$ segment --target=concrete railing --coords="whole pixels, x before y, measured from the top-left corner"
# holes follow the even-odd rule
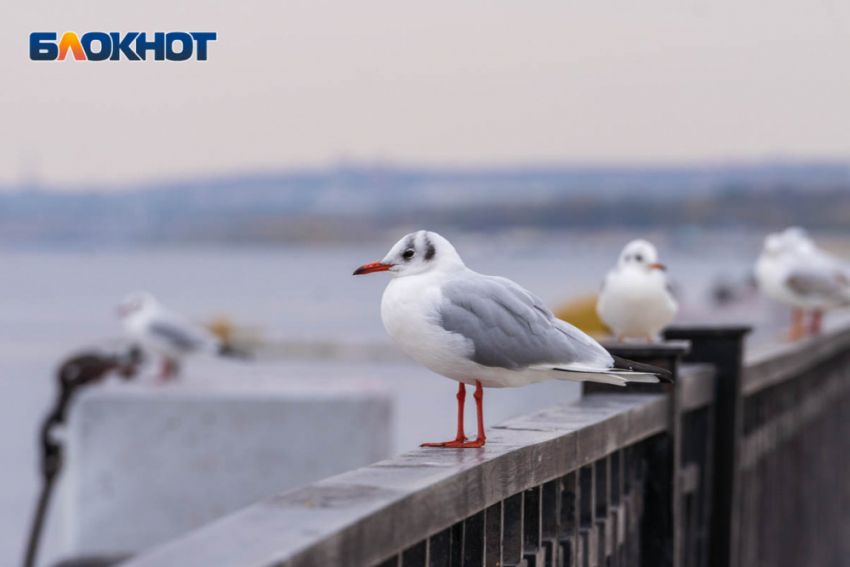
[[[125,563],[126,567],[441,566],[663,566],[846,565],[850,522],[850,484],[846,480],[850,454],[850,329],[837,330],[814,339],[744,357],[745,328],[735,328],[671,329],[666,336],[672,343],[643,347],[611,347],[620,355],[667,366],[678,375],[674,390],[646,384],[619,390],[589,384],[582,400],[508,421],[492,429],[482,450],[421,449],[300,488],[250,507]]]

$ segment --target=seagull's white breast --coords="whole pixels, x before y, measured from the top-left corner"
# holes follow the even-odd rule
[[[600,317],[611,329],[618,336],[645,338],[654,336],[672,321],[678,309],[677,303],[668,290],[665,273],[657,270],[646,271],[642,269],[623,268],[609,273],[597,305],[597,310]]]
[[[441,317],[439,308],[442,298],[439,281],[434,277],[427,274],[394,279],[389,283],[382,297],[381,312],[384,327],[395,342],[410,356],[417,362],[435,372],[456,380],[467,381],[464,369],[474,365],[469,358],[473,350],[471,343],[461,335],[447,331],[440,325]]]
[[[763,254],[758,260],[755,267],[755,274],[759,290],[766,296],[772,300],[780,303],[794,307],[802,307],[792,290],[785,285],[785,281],[788,275],[788,264],[779,256],[771,257]]]

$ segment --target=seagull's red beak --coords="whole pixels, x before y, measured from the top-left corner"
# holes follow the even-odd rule
[[[666,266],[660,263],[657,262],[652,264],[648,267],[651,269],[657,269],[662,271],[666,271]]]
[[[375,262],[367,264],[360,267],[354,271],[353,275],[360,275],[378,272],[386,271],[393,267],[393,264],[387,264],[380,262]]]

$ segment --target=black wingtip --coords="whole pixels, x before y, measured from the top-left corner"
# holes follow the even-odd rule
[[[630,370],[640,372],[647,372],[655,374],[662,383],[674,383],[672,372],[666,369],[652,365],[636,362],[613,355],[612,356],[615,367],[619,369]]]

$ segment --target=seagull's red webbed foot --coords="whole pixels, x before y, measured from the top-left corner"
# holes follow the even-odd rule
[[[465,386],[461,382],[457,396],[458,404],[458,429],[457,436],[455,440],[443,442],[422,444],[421,447],[452,448],[479,448],[483,447],[486,441],[483,425],[483,388],[480,382],[476,380],[476,390],[474,394],[477,408],[478,428],[478,438],[473,441],[467,441],[463,429],[463,408],[465,400]]]
[[[454,440],[445,442],[431,443],[425,443],[419,446],[421,447],[454,448],[479,448],[484,446],[486,439],[477,439],[472,441],[462,441]]]

